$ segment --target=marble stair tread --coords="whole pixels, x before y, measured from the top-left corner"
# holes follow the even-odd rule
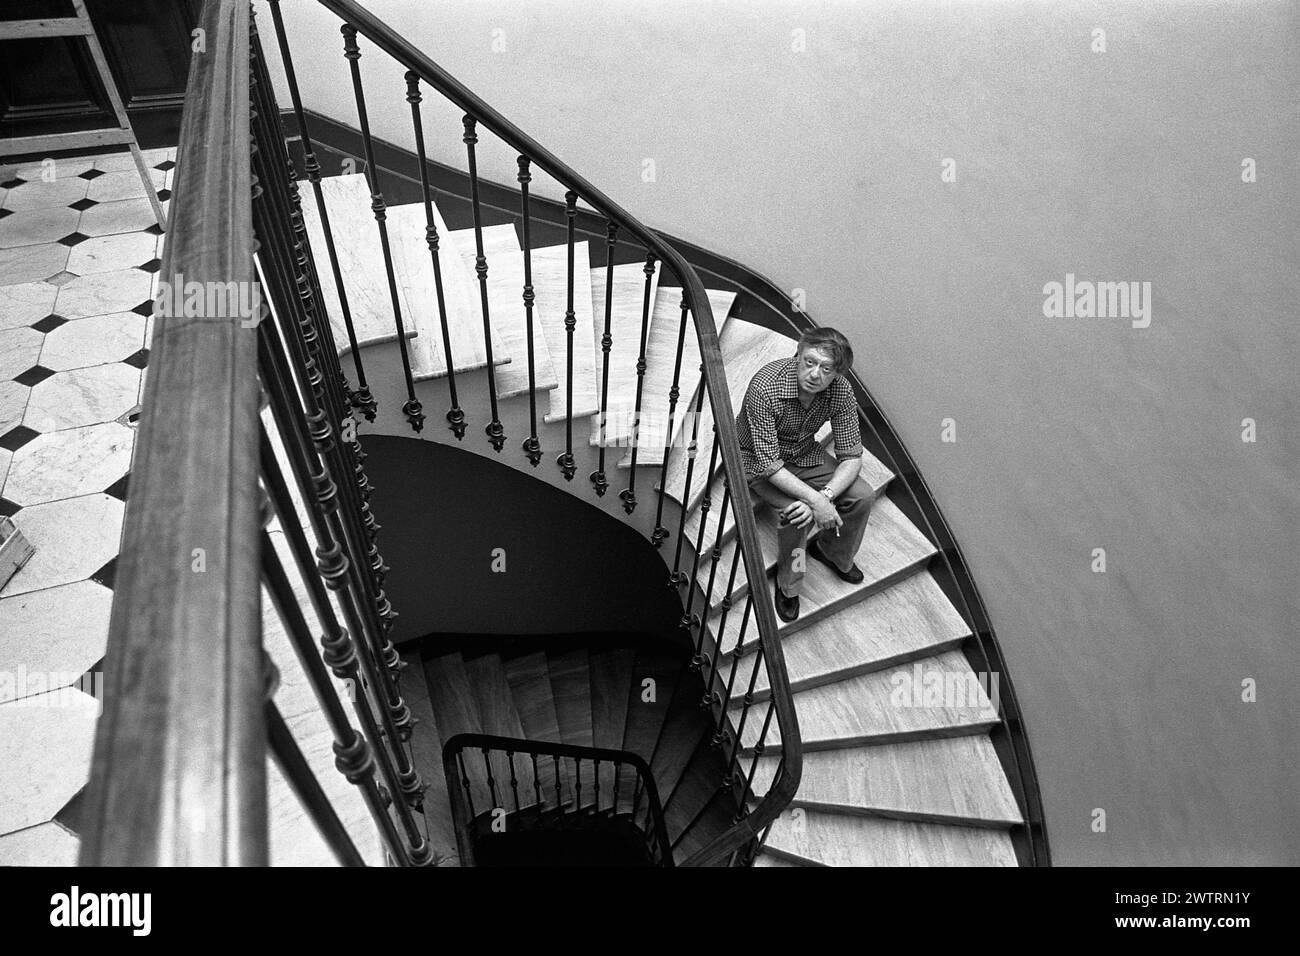
[[[809,752],[803,756],[803,772],[793,805],[822,811],[1005,828],[1024,822],[992,742],[986,734],[939,739],[911,741],[856,748]],[[766,793],[779,764],[779,758],[766,756],[758,759],[752,788],[756,799]]]
[[[705,737],[700,740],[689,764],[664,808],[665,819],[670,841],[676,843],[693,824],[705,809],[719,795],[719,783],[726,771],[726,764],[719,751],[710,746],[710,740]],[[731,803],[728,820],[736,811],[735,797],[727,796]]]
[[[782,649],[792,690],[797,692],[959,646],[971,632],[930,573],[922,570],[848,608],[782,637]],[[746,652],[737,663],[733,689],[734,701],[745,696],[758,655]],[[754,682],[755,700],[766,700],[771,694],[766,668],[760,667]]]
[[[505,659],[504,667],[512,698],[526,739],[557,743],[562,741],[545,653],[541,651]],[[539,785],[543,790],[545,803],[550,804],[554,799],[556,779],[556,762],[548,758],[538,758]],[[560,764],[561,802],[567,801],[572,791],[572,783],[563,764]]]
[[[667,806],[672,800],[673,794],[694,756],[698,745],[706,735],[710,735],[713,727],[712,712],[700,709],[698,696],[691,689],[695,675],[688,670],[683,672],[664,720],[652,760],[650,764],[662,805]]]
[[[765,854],[780,855],[794,861],[831,866],[1017,866],[1016,857],[1009,833],[1000,830],[827,813],[810,810],[795,812],[787,810],[774,821],[765,846]]]
[[[754,373],[764,365],[776,359],[795,355],[796,339],[742,320],[734,319],[727,322],[720,335],[719,343],[725,367],[733,414],[739,414],[743,399]],[[713,444],[713,407],[706,396],[698,419],[696,465],[692,473],[689,500],[684,501],[689,458],[688,449],[694,422],[685,424],[679,446],[674,448],[668,463],[665,493],[692,509],[701,497],[711,477],[704,474],[710,460]],[[694,404],[688,402],[689,411],[694,409]]]
[[[672,702],[676,686],[684,667],[684,662],[667,655],[646,650],[639,650],[635,657],[627,690],[625,728],[621,749],[640,756],[649,766],[653,758],[660,731]],[[620,808],[631,810],[631,792],[620,789]]]
[[[704,526],[703,546],[710,549],[718,538],[718,520],[725,491],[722,473],[720,469],[709,487],[710,507],[707,513],[702,510],[703,496],[687,518],[684,529],[687,541],[693,546],[698,538],[702,522]],[[872,491],[872,500],[878,499],[885,491],[894,474],[871,453],[864,450],[858,475]],[[721,539],[724,543],[734,535],[735,529],[734,502],[729,502],[724,519]],[[765,508],[765,502],[751,495],[757,511]],[[833,449],[827,449],[825,458],[834,462]]]
[[[997,723],[998,714],[977,675],[959,651],[948,651],[930,658],[799,692],[793,695],[804,752],[862,746],[869,744],[980,733]],[[747,719],[741,743],[747,751],[757,744],[763,721]],[[780,745],[780,729],[773,720],[764,743],[770,750]],[[732,725],[738,727],[742,707],[734,704],[729,709]]]
[[[590,748],[594,746],[590,689],[590,663],[587,648],[581,648],[560,653],[546,652],[547,665],[562,742],[567,745]],[[580,774],[574,760],[566,759],[560,761],[573,785],[573,791],[583,806],[591,805],[593,793],[590,764]]]
[[[642,261],[613,266],[612,294],[609,298],[611,349],[608,354],[607,391],[604,405],[605,415],[604,441],[601,440],[601,414],[591,418],[589,444],[594,447],[603,444],[607,447],[627,446],[633,426],[638,379],[636,367],[639,359],[646,278]],[[590,269],[594,344],[597,366],[598,383],[605,379],[605,354],[602,347],[606,304],[606,268]],[[650,313],[647,324],[647,375],[650,363],[649,345],[656,317],[656,296],[661,269],[656,262],[650,278]]]
[[[647,366],[643,391],[643,420],[637,462],[637,466],[662,466],[665,446],[673,448],[684,445],[683,432],[689,437],[689,425],[683,426],[687,419],[686,410],[701,380],[698,336],[690,319],[683,341],[681,369],[678,380],[679,396],[672,423],[673,441],[667,442],[667,428],[671,403],[670,392],[676,360],[677,341],[681,324],[681,288],[661,287],[657,294],[647,347]],[[737,294],[730,291],[705,290],[721,338]],[[619,468],[631,468],[630,449],[618,463]]]
[[[888,497],[882,496],[873,506],[855,562],[865,577],[858,585],[845,582],[818,561],[808,558],[800,595],[800,616],[793,622],[778,622],[783,635],[800,630],[903,579],[922,567],[937,550]],[[742,597],[749,591],[742,559],[738,558],[732,593],[732,609],[721,629],[719,644],[724,653],[731,651],[736,644],[744,617]],[[775,513],[765,508],[758,522],[759,538],[768,571],[765,587],[772,587],[778,538]],[[723,546],[712,598],[711,621],[718,615],[738,542],[734,540]],[[702,588],[708,586],[708,562],[701,562],[699,576]],[[755,626],[751,623],[745,634],[746,645],[758,638]]]
[[[502,660],[497,653],[464,658],[465,669],[477,707],[482,733],[517,739],[524,738],[522,723],[516,710]],[[497,805],[513,810],[514,796],[510,783],[512,775],[511,758],[499,751],[491,751],[490,758],[496,790]],[[516,755],[513,759],[515,780],[529,782],[518,787],[519,807],[532,806],[535,802],[531,779],[531,767],[528,759]]]
[[[425,660],[424,668],[435,718],[440,737],[440,750],[453,737],[461,733],[482,733],[475,697],[462,657],[458,652]],[[465,753],[471,786],[470,791],[475,816],[494,806],[481,766],[469,766],[469,751]]]
[[[703,808],[686,823],[684,832],[674,834],[676,820],[671,818],[666,821],[670,839],[673,844],[674,861],[680,865],[730,827],[737,812],[736,800],[731,794],[718,792],[716,785]]]
[[[440,738],[429,690],[418,652],[402,654],[403,661],[408,665],[400,689],[416,723],[411,737],[412,759],[424,785],[423,812],[426,821],[427,835],[438,866],[458,866],[459,862],[451,804],[442,759]]]
[[[371,195],[364,174],[321,178],[321,187],[348,304],[359,347],[397,341],[397,330],[377,224],[370,209]],[[329,257],[313,188],[300,186],[304,221],[339,354],[351,351],[343,312]],[[398,282],[398,304],[404,318],[411,314],[402,285]],[[406,337],[415,337],[414,325],[405,323]]]
[[[790,867],[798,867],[808,865],[802,862],[798,862],[761,851],[754,861],[753,867],[757,868]]]
[[[593,746],[604,749],[621,750],[627,721],[628,689],[631,682],[635,651],[631,648],[609,648],[590,651],[590,684],[593,738]],[[616,770],[613,765],[602,763],[599,778],[602,809],[613,806]],[[634,783],[634,772],[624,768],[618,775],[618,785],[620,792]]]
[[[387,212],[395,269],[409,305],[407,325],[418,333],[412,357],[413,378],[418,381],[445,377],[448,373],[447,351],[438,304],[436,276],[425,235],[427,222],[423,202],[390,207]],[[440,241],[439,263],[449,340],[456,373],[484,368],[487,362],[478,286],[473,272],[474,252],[472,229],[469,239],[469,263],[464,262],[465,239],[449,231],[435,205],[434,215]],[[499,366],[511,362],[517,353],[501,330],[505,323],[498,320],[493,307],[493,364]]]
[[[543,418],[546,423],[563,422],[567,417],[568,333],[564,325],[567,306],[567,244],[532,249],[531,257],[535,304],[535,320],[542,330],[550,351],[558,386],[549,392],[549,409]],[[579,420],[599,411],[599,370],[592,336],[585,331],[593,327],[590,260],[587,241],[574,244],[574,284],[573,293],[575,324],[573,335],[573,412],[575,445],[581,442],[590,427]]]

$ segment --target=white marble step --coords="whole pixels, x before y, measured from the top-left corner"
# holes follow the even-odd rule
[[[792,633],[782,635],[782,648],[792,691],[801,691],[946,650],[956,649],[971,632],[928,571],[920,571],[871,596]],[[742,699],[753,680],[755,700],[765,700],[771,695],[766,667],[760,666],[757,676],[752,673],[758,657],[753,652],[742,655],[736,665],[732,699]],[[729,675],[733,653],[724,656],[723,673]]]
[[[939,739],[911,741],[867,747],[810,752],[804,755],[800,785],[792,805],[819,811],[1004,828],[1024,822],[996,752],[987,734]],[[775,755],[758,758],[753,781],[755,799],[767,793],[780,761]]]
[[[926,564],[936,549],[887,496],[882,496],[873,505],[855,563],[864,575],[863,581],[855,585],[844,582],[828,568],[816,560],[808,559],[800,595],[800,616],[793,622],[779,622],[782,634],[793,633],[903,579]],[[716,634],[719,630],[712,622],[718,620],[734,559],[737,566],[731,593],[732,609],[720,629],[720,646],[725,653],[731,651],[736,644],[742,622],[744,602],[739,599],[749,591],[742,558],[737,557],[738,539],[723,544],[711,600],[710,625]],[[763,509],[758,518],[759,539],[768,572],[765,587],[772,587],[778,543],[776,518],[770,509]],[[711,551],[702,558],[697,576],[702,588],[709,586]],[[752,621],[744,637],[745,645],[756,639],[757,633]]]
[[[426,236],[427,222],[423,202],[389,208],[388,219],[395,270],[404,290],[411,318],[418,335],[412,358],[413,379],[422,380],[444,377],[448,372],[447,352],[438,305],[436,278]],[[473,270],[474,255],[472,231],[469,240],[469,265],[464,264],[464,239],[456,240],[435,205],[433,209],[439,240],[439,262],[451,355],[456,373],[486,367],[487,361],[478,285]],[[493,363],[501,366],[519,355],[509,334],[508,315],[498,317],[493,300],[491,314],[493,329]],[[515,291],[516,306],[522,282]],[[490,271],[490,292],[495,280]]]
[[[535,302],[535,316],[548,344],[558,384],[549,394],[549,409],[543,418],[546,423],[563,422],[567,414],[567,367],[569,351],[568,334],[565,325],[568,287],[567,244],[532,249],[531,257]],[[590,427],[580,420],[596,413],[599,408],[599,390],[598,364],[590,330],[593,326],[591,272],[587,241],[574,244],[574,283],[573,294],[575,325],[573,333],[573,414],[576,444]]]
[[[805,865],[805,864],[763,852],[760,852],[754,861],[753,866],[757,868],[790,867],[797,867]]]
[[[647,349],[647,368],[644,387],[642,426],[637,466],[659,466],[663,463],[670,404],[670,392],[676,358],[676,347],[681,325],[681,288],[660,288],[657,296]],[[690,430],[686,412],[701,381],[699,341],[693,321],[689,318],[683,342],[678,401],[673,421],[673,447],[684,447],[683,425],[688,436]],[[715,324],[721,335],[725,333],[727,318],[735,299],[735,292],[706,290]],[[631,468],[630,449],[618,463],[619,468]],[[727,374],[730,383],[731,373],[729,368]]]
[[[804,752],[870,745],[879,743],[982,733],[996,723],[999,716],[981,680],[960,652],[951,651],[886,670],[873,672],[793,694]],[[757,744],[768,704],[752,707],[740,738],[746,750]],[[780,745],[780,731],[774,718],[764,742],[769,751]],[[739,727],[742,707],[734,705],[728,710],[733,726]],[[996,699],[996,683],[988,686]]]
[[[377,225],[370,208],[371,196],[363,174],[322,178],[321,186],[347,299],[359,347],[397,341],[397,329]],[[340,355],[350,351],[343,311],[328,254],[320,215],[311,185],[303,183],[300,187],[304,220],[334,336]],[[405,319],[411,312],[403,288],[399,282],[398,299],[407,338],[415,337],[415,326]]]
[[[601,390],[600,383],[608,379],[604,407],[604,439],[602,443],[602,417],[599,413],[591,419],[589,445],[628,446],[635,418],[638,377],[636,368],[641,348],[642,323],[646,293],[646,276],[643,262],[614,265],[612,295],[607,296],[605,267],[590,269],[593,338],[597,368],[598,396]],[[653,325],[660,269],[657,262],[650,275],[649,310],[646,325],[647,344]],[[606,358],[602,346],[606,305],[609,305],[611,346],[606,372]],[[647,423],[642,415],[642,435]],[[647,350],[647,371],[650,363],[650,356]]]
[[[831,866],[1016,866],[1017,862],[1009,833],[999,830],[826,813],[797,808],[783,812],[774,822],[765,845],[765,854],[778,855],[792,861]]]
[[[720,345],[725,367],[733,413],[737,413],[754,373],[770,361],[795,354],[797,340],[742,320],[729,321],[720,335]],[[692,474],[689,497],[684,503],[692,508],[702,496],[711,476],[704,474],[708,467],[713,446],[713,409],[706,397],[698,424],[696,462]],[[685,422],[681,439],[669,458],[665,491],[680,503],[686,496],[686,478],[690,457],[688,452],[694,421]]]

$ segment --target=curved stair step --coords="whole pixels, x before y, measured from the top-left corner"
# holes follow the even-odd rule
[[[429,690],[418,651],[401,654],[413,678],[402,682],[401,690],[415,722],[415,728],[410,738],[413,764],[419,769],[424,787],[423,806],[427,834],[437,866],[460,866],[450,800],[442,758],[440,738]]]
[[[800,595],[800,616],[793,622],[781,622],[781,633],[785,635],[796,632],[909,576],[925,565],[937,550],[888,497],[881,496],[873,505],[863,539],[854,561],[865,577],[857,585],[844,582],[829,569],[816,560],[808,558]],[[742,597],[749,592],[743,564],[737,556],[735,583],[731,593],[732,609],[721,626],[719,644],[724,653],[734,649],[744,619]],[[759,537],[768,571],[766,587],[772,587],[778,544],[776,517],[772,509],[765,509],[758,523]],[[738,543],[734,540],[723,546],[715,582],[710,619],[717,619]],[[709,586],[709,562],[702,561],[696,576],[703,589]],[[752,623],[745,632],[745,646],[758,639]],[[711,631],[717,634],[718,628],[711,625]]]
[[[763,854],[779,855],[791,861],[832,866],[1017,866],[1017,859],[1008,832],[988,829],[825,813],[797,808],[784,812],[774,821]]]
[[[796,339],[739,319],[734,319],[726,323],[720,334],[719,343],[725,366],[733,411],[738,414],[744,397],[754,373],[765,364],[778,358],[795,355]],[[712,403],[706,400],[699,416],[697,439],[696,465],[693,470],[689,498],[686,502],[686,478],[690,457],[686,452],[695,422],[685,423],[676,453],[669,456],[665,493],[692,509],[702,496],[710,478],[703,473],[708,467],[713,445],[713,420]]]
[[[565,322],[567,303],[567,244],[533,249],[531,254],[532,274],[535,297],[535,320],[542,330],[550,350],[558,386],[549,392],[549,410],[544,417],[545,423],[562,422],[566,419],[568,338]],[[573,292],[575,327],[573,334],[573,417],[575,421],[575,444],[590,426],[577,420],[595,414],[599,409],[599,376],[593,337],[588,331],[593,328],[590,260],[587,241],[574,243],[574,287]]]
[[[540,651],[504,660],[504,667],[512,698],[526,739],[557,743],[562,741],[545,653]],[[555,799],[556,761],[545,758],[538,758],[538,780],[543,792],[543,800],[550,806]],[[572,783],[563,764],[560,764],[561,802],[566,803],[572,800]]]
[[[650,765],[662,805],[666,807],[671,803],[678,785],[695,755],[697,747],[705,736],[711,734],[713,727],[712,712],[701,708],[702,689],[697,697],[691,690],[693,673],[688,669],[684,669],[663,723]]]
[[[703,848],[715,837],[730,827],[736,818],[736,798],[729,793],[719,792],[715,784],[712,797],[698,814],[694,815],[682,834],[674,836],[671,821],[668,827],[674,860],[679,865]]]
[[[857,814],[907,820],[1002,828],[1024,823],[992,742],[986,734],[941,739],[911,741],[856,748],[805,753],[800,786],[792,805],[829,813]],[[766,756],[758,759],[752,788],[756,799],[766,793],[779,764],[779,758]]]
[[[971,632],[928,570],[920,571],[850,607],[782,637],[782,647],[792,692],[806,690],[944,651],[956,649]],[[736,666],[732,701],[742,700],[754,676],[754,700],[761,701],[771,697],[766,667],[759,667],[757,675],[752,675],[757,658],[752,644],[747,645],[752,652],[743,654]],[[728,673],[733,652],[724,657],[723,673]]]
[[[364,174],[323,177],[320,182],[351,316],[359,347],[397,341],[397,333],[378,229],[371,208],[371,195]],[[323,295],[340,355],[351,351],[338,290],[329,261],[323,228],[313,188],[300,188],[304,221]],[[411,314],[403,286],[398,282],[398,301],[408,339],[415,336],[415,326],[405,319]]]
[[[789,859],[764,852],[760,852],[754,861],[753,866],[757,868],[788,867],[799,867],[808,865],[802,862],[797,862]]]
[[[646,276],[643,263],[634,262],[613,266],[613,294],[610,300],[610,332],[612,345],[608,355],[608,383],[606,396],[605,447],[627,445],[632,431],[638,375],[636,367],[639,359]],[[592,316],[598,397],[605,374],[606,355],[602,347],[606,302],[606,268],[592,268],[590,274]],[[650,303],[650,321],[647,327],[647,371],[650,358],[648,346],[656,317],[656,295],[661,269],[656,261],[651,278]],[[593,447],[601,444],[601,416],[598,412],[591,420],[589,443]]]
[[[409,305],[407,325],[419,333],[412,360],[413,379],[419,382],[448,375],[447,349],[443,339],[432,259],[425,235],[426,219],[422,202],[388,208],[388,217],[395,269]],[[464,239],[456,239],[434,205],[435,224],[440,238],[439,261],[448,333],[456,373],[484,368],[487,362],[479,294],[472,269],[474,258],[472,233],[469,239],[469,269],[464,260]],[[495,298],[491,302],[493,326],[493,359],[495,366],[510,362],[513,355],[527,354],[500,330],[510,328],[503,302],[503,315],[498,318]],[[494,294],[497,284],[490,270],[489,277],[490,295]],[[499,258],[488,254],[491,268],[496,269]],[[517,306],[521,280],[515,295]]]
[[[439,751],[453,736],[482,732],[476,701],[461,655],[455,652],[423,661],[437,728],[440,734]],[[470,793],[473,814],[477,815],[492,807],[494,803],[481,773],[473,772],[469,774],[471,784]],[[465,751],[465,760],[470,760],[471,752]]]
[[[627,690],[631,681],[635,652],[630,648],[610,648],[590,652],[590,687],[593,735],[593,745],[598,748],[621,750],[628,716],[628,701]],[[600,810],[613,807],[616,774],[613,764],[602,763],[599,774],[600,792]],[[619,773],[618,785],[621,799],[623,789],[633,787],[634,773],[627,768]]]
[[[477,708],[482,733],[492,735],[519,739],[523,737],[523,729],[520,717],[516,710],[502,660],[498,654],[492,653],[464,659],[465,670]],[[501,752],[493,751],[490,757],[498,805],[513,813],[515,809],[515,790],[518,788],[519,809],[536,804],[534,792],[529,785],[511,787],[512,776],[517,781],[531,781],[531,768],[527,766],[527,759],[516,755],[512,758]]]
[[[588,652],[585,647],[560,653],[548,651],[545,655],[562,742],[569,745],[589,748],[593,746],[593,734],[590,689],[590,668]],[[593,788],[590,769],[580,774],[573,760],[567,759],[560,761],[583,807],[592,802]]]
[[[793,694],[804,752],[906,740],[976,734],[996,725],[999,716],[978,677],[960,652],[952,651],[921,660]],[[763,724],[752,711],[741,740],[747,752],[756,744]],[[780,744],[779,729],[773,720],[765,745],[772,750]],[[732,726],[739,726],[740,706],[730,707]]]

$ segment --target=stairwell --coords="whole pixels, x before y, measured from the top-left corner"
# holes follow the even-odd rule
[[[616,264],[609,323],[616,347],[610,353],[604,442],[599,414],[607,269],[586,243],[575,243],[574,331],[571,356],[565,327],[567,246],[533,247],[535,392],[542,460],[534,466],[520,449],[530,432],[522,248],[513,221],[484,226],[494,384],[506,445],[496,452],[484,434],[490,390],[472,229],[451,229],[435,207],[451,363],[444,345],[422,202],[387,209],[399,305],[409,338],[412,379],[428,420],[417,435],[400,412],[406,396],[392,303],[365,176],[325,177],[322,185],[357,339],[379,413],[359,431],[456,445],[548,482],[651,535],[665,443],[669,448],[663,525],[675,533],[658,548],[669,569],[679,546],[695,571],[697,614],[708,593],[708,636],[724,676],[734,666],[730,704],[733,719],[751,686],[754,701],[767,699],[766,674],[753,668],[753,629],[739,642],[739,600],[749,589],[742,566],[727,588],[735,531],[731,516],[717,526],[723,479],[701,480],[713,447],[709,403],[698,418],[695,478],[685,494],[691,420],[682,413],[700,381],[698,347],[688,329],[681,371],[681,396],[674,435],[645,436],[668,419],[668,393],[679,330],[681,290],[651,282],[640,441],[633,473],[629,441],[637,382],[636,353],[628,343],[640,337],[645,275],[642,261]],[[859,585],[846,585],[814,561],[805,578],[801,617],[780,627],[805,751],[802,784],[791,807],[775,823],[755,865],[1017,865],[1010,829],[1024,822],[990,734],[997,721],[996,684],[974,672],[960,650],[971,632],[929,570],[937,550],[890,496],[892,473],[868,452],[860,473],[876,496],[857,563],[866,575]],[[454,653],[422,663],[428,690],[404,687],[427,724],[413,737],[429,790],[425,810],[432,842],[444,852],[455,844],[436,747],[456,733],[470,732],[627,748],[652,761],[679,861],[727,821],[692,764],[713,750],[701,745],[708,713],[681,693],[682,667],[619,651],[466,657]],[[795,352],[795,339],[729,315],[735,293],[710,290],[733,406],[737,408],[756,369]],[[303,188],[304,213],[337,342],[348,352],[341,297],[326,266],[324,232],[311,190]],[[575,476],[568,481],[555,461],[566,446],[566,370],[571,361]],[[756,512],[770,583],[777,542],[775,516],[761,503]],[[446,425],[449,369],[470,427],[460,442]],[[755,766],[752,798],[763,796],[776,765],[774,731]],[[636,687],[651,673],[673,689],[648,710],[632,705]],[[740,732],[747,767],[762,723],[752,718]],[[610,491],[597,498],[590,480],[603,452]],[[629,514],[618,492],[633,482],[636,506]],[[683,506],[687,511],[684,543],[674,539]],[[705,487],[714,506],[704,511]]]

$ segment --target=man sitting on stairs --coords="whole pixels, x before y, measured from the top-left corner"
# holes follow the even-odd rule
[[[780,523],[775,598],[776,613],[787,623],[799,616],[799,596],[806,556],[824,563],[842,580],[857,585],[864,575],[853,561],[865,532],[871,504],[870,487],[858,476],[863,452],[855,393],[844,374],[853,366],[853,351],[845,335],[829,327],[806,331],[799,339],[794,357],[770,362],[754,373],[736,420],[747,481],[752,493],[775,508]],[[831,421],[836,459],[831,461],[814,437],[826,422]],[[808,531],[815,525],[815,537],[808,541]]]

